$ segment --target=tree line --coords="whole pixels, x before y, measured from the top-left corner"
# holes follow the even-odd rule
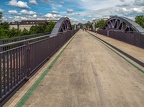
[[[26,35],[35,34],[49,32],[50,33],[54,27],[56,23],[51,21],[52,22],[47,23],[49,24],[45,23],[40,23],[37,25],[31,26],[30,30],[25,29],[23,30],[22,30],[18,28],[19,29],[14,28],[10,29],[9,27],[9,23],[7,22],[3,22],[3,24],[1,18],[2,20],[2,12],[0,12],[0,39],[5,38],[12,38],[13,37]]]
[[[0,28],[0,39],[5,38],[10,38],[18,36],[28,35],[42,33],[49,32],[50,33],[54,27],[56,23],[51,21],[52,22],[47,23],[49,24],[44,23],[40,23],[37,25],[31,26],[30,30],[25,29],[23,30],[14,28],[10,29],[9,28],[9,23],[7,22],[1,23]]]

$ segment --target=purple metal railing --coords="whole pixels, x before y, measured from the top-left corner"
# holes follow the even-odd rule
[[[42,36],[16,42],[13,42],[8,44],[0,45],[0,48],[9,47],[11,48],[9,48],[0,52],[0,106],[2,106],[11,95],[15,93],[16,90],[30,78],[42,65],[45,62],[62,46],[79,30],[73,30],[69,31],[57,34],[55,36],[51,37],[48,35]]]
[[[100,29],[99,31],[98,29],[98,33],[112,38],[125,42],[139,47],[144,48],[144,35],[137,32],[129,32],[115,31],[116,30],[111,31],[113,30],[109,31]]]

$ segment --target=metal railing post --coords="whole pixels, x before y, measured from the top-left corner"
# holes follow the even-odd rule
[[[2,39],[1,41],[0,39],[0,45],[4,44],[3,43]],[[1,48],[0,46],[0,52],[4,51],[3,50],[2,46]]]
[[[29,80],[30,76],[30,65],[29,67],[30,61],[30,50],[29,41],[28,41],[24,44],[26,45],[26,49],[25,52],[26,50],[25,55],[25,60],[26,72],[25,76],[26,74],[26,78],[24,79]]]
[[[1,52],[0,54],[0,100],[2,97],[2,63],[1,56]]]

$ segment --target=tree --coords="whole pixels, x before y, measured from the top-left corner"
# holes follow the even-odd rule
[[[39,23],[38,25],[32,26],[31,27],[29,31],[30,33],[31,34],[44,33],[46,29],[47,25],[46,23]]]
[[[81,30],[83,27],[83,25],[81,23],[80,26]]]
[[[21,35],[21,33],[19,29],[17,29],[13,28],[9,30],[8,33],[9,38],[19,36]]]
[[[76,25],[72,25],[72,29],[74,30],[75,26]]]
[[[23,36],[24,35],[29,35],[30,33],[27,29],[23,28],[25,29],[23,30],[21,35]]]
[[[8,31],[9,27],[9,23],[8,22],[4,22],[3,24],[2,22],[2,27],[3,29],[7,29]]]
[[[1,27],[0,28],[0,39],[4,38],[8,38],[8,30],[4,29]]]
[[[138,16],[135,17],[135,22],[139,24],[140,26],[144,28],[144,16],[142,15]]]
[[[50,21],[46,27],[45,32],[52,32],[53,29],[56,23],[51,21],[51,23]]]
[[[88,27],[90,27],[92,23],[89,21],[86,23],[87,28]]]
[[[106,23],[106,20],[102,19],[98,21],[95,25],[96,28],[103,28]]]
[[[39,32],[38,29],[39,29],[37,25],[33,26],[31,26],[30,31],[29,29],[30,34],[35,34]]]
[[[38,32],[36,33],[44,33],[47,25],[46,23],[39,23],[38,26]]]

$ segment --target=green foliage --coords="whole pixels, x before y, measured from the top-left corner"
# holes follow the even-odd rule
[[[53,29],[56,23],[51,21],[51,23],[50,21],[46,27],[45,32],[52,32]]]
[[[39,29],[37,25],[33,26],[32,26],[29,31],[31,35],[32,34],[35,34],[39,32],[39,30],[37,29]]]
[[[29,35],[31,33],[26,29],[23,30],[21,35]]]
[[[34,34],[48,32],[46,30],[48,25],[45,23],[41,23],[37,25],[31,27],[29,32],[31,33],[29,34]],[[52,27],[52,29],[53,29],[53,28]]]
[[[83,25],[81,23],[80,26],[81,30],[83,27]]]
[[[96,28],[103,28],[106,23],[106,22],[107,21],[102,19],[98,21],[95,25]]]
[[[8,30],[9,28],[9,23],[7,22],[3,22],[5,23],[1,23],[3,24],[1,25],[3,29],[4,29]]]
[[[3,22],[1,26],[0,24],[0,39],[5,38],[10,38],[18,36],[22,36],[27,35],[34,34],[47,32],[51,32],[53,29],[56,23],[54,22],[49,22],[48,25],[45,23],[41,23],[37,25],[31,27],[29,31],[26,29],[22,30],[22,31],[19,29],[14,29],[16,28],[9,29],[9,25],[8,22],[4,22],[4,24]]]
[[[38,33],[44,33],[47,25],[46,23],[42,23],[38,24]]]
[[[135,18],[135,22],[139,24],[140,26],[144,28],[144,15],[139,15],[141,16],[136,16]]]
[[[19,36],[21,36],[21,30],[13,28],[9,30],[8,33],[9,38]]]
[[[0,39],[4,38],[8,38],[9,37],[8,34],[9,26],[8,22],[5,22],[1,24],[0,27]]]
[[[92,23],[89,21],[86,23],[87,28],[88,27],[90,27]]]
[[[75,25],[72,25],[72,29],[76,28],[75,27]]]
[[[1,28],[0,29],[0,39],[4,38],[8,38],[8,34],[7,36],[8,30]]]

